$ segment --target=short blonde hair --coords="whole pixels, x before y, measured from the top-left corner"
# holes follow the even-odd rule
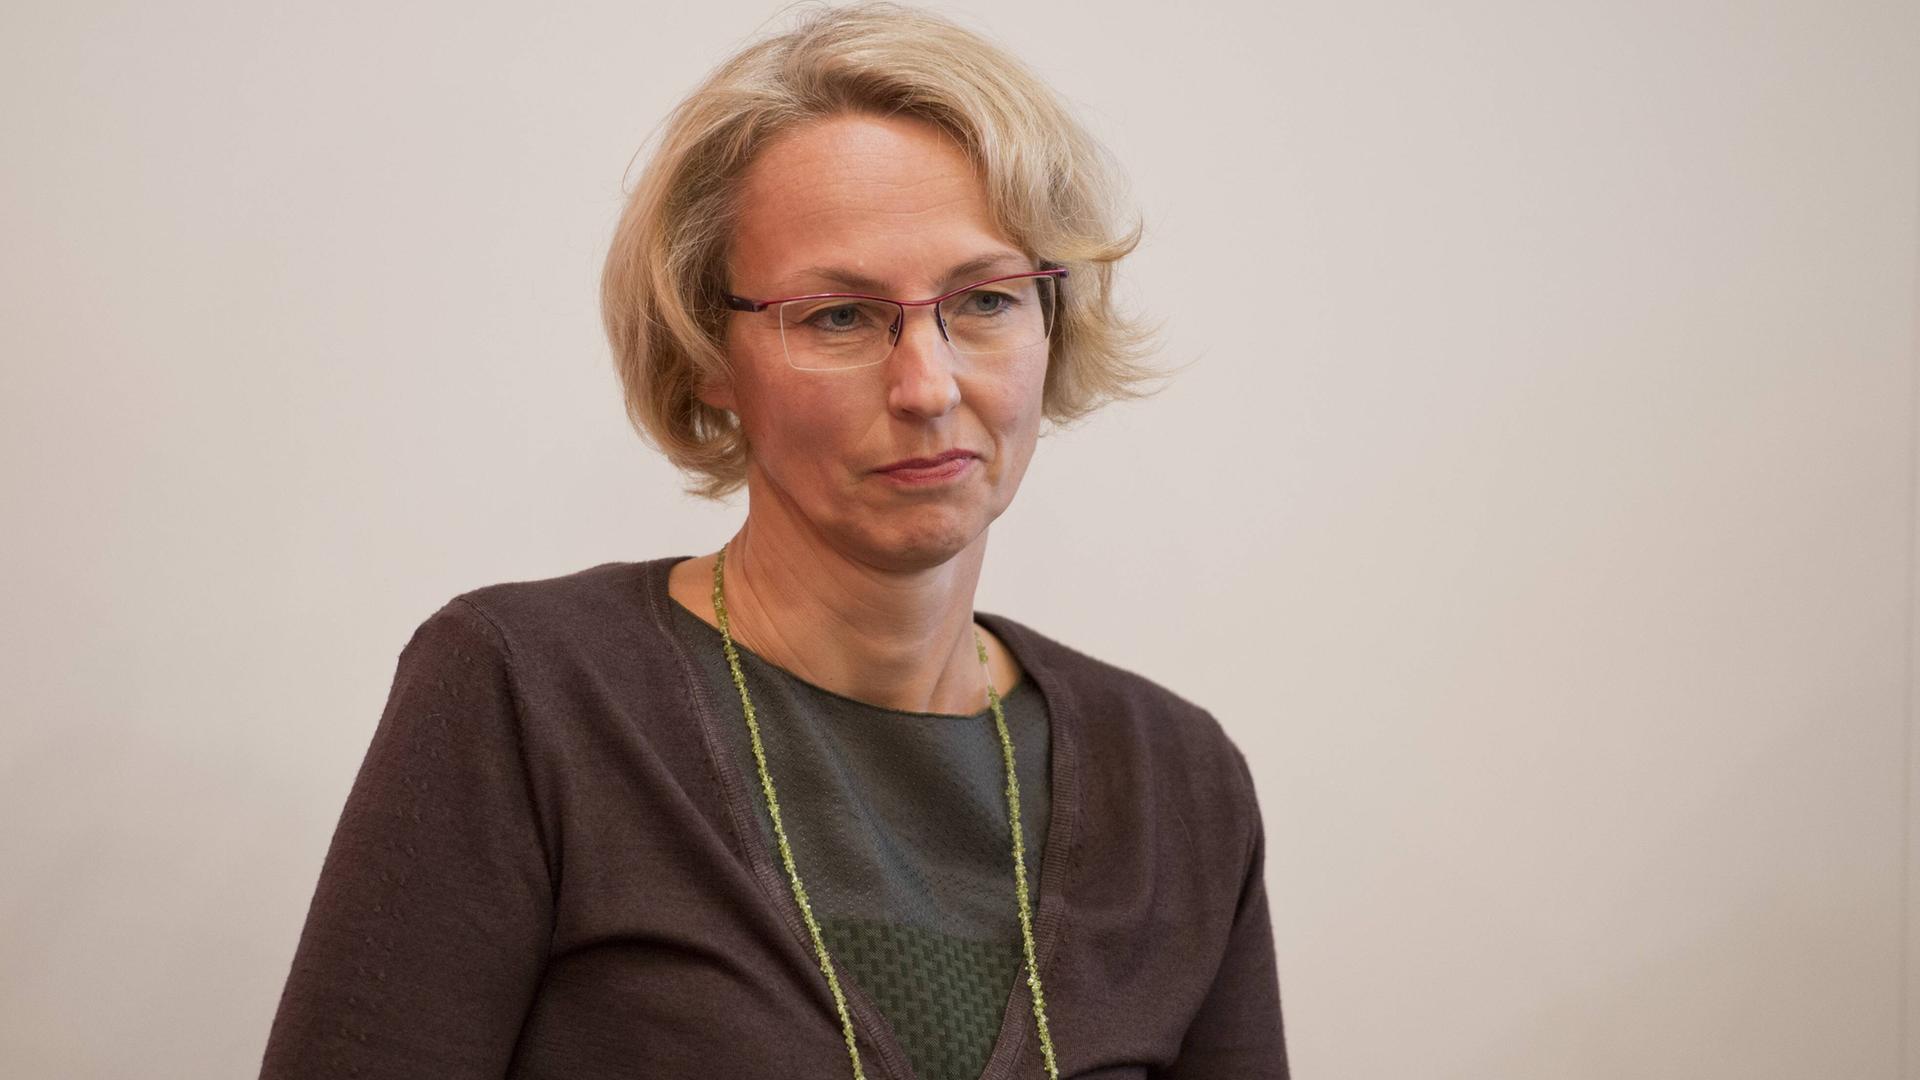
[[[724,290],[740,180],[760,149],[777,135],[807,122],[843,113],[911,116],[946,131],[981,169],[992,219],[1011,241],[1040,262],[1068,268],[1044,383],[1042,415],[1056,425],[1077,420],[1111,400],[1149,396],[1142,384],[1163,374],[1144,364],[1158,330],[1118,311],[1112,294],[1114,265],[1139,244],[1141,221],[1122,229],[1121,180],[1109,156],[1034,74],[998,45],[935,14],[893,3],[859,3],[807,12],[789,31],[747,46],[717,67],[664,120],[659,143],[628,197],[602,271],[602,315],[631,422],[642,437],[692,478],[688,493],[718,500],[745,484],[748,447],[736,416],[698,400],[698,387],[727,373]]]

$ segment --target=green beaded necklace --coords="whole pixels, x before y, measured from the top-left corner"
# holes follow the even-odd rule
[[[856,1080],[865,1080],[845,999],[797,870],[784,830],[753,707],[730,632],[723,585],[723,572],[726,549],[724,543],[715,560],[713,598],[717,621],[734,682],[740,694],[754,754],[783,864],[838,1011]],[[1031,926],[1014,752],[999,696],[994,688],[984,642],[976,629],[974,636],[978,655],[987,677],[987,690],[1004,756],[1019,918],[1034,1016],[1049,1080],[1059,1079],[1046,1015]]]

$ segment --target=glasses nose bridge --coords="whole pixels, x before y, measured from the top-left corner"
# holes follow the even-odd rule
[[[932,299],[916,301],[906,301],[896,300],[890,301],[899,309],[900,315],[895,321],[893,334],[889,344],[889,355],[906,333],[905,324],[909,309],[920,307],[932,308],[931,313],[939,338],[951,348],[953,344],[947,326],[941,313],[941,306],[946,296]]]

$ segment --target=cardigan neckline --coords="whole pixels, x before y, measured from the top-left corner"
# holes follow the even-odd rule
[[[735,639],[734,647],[743,658],[750,657],[758,664],[813,694],[840,702],[881,719],[897,719],[909,721],[976,721],[992,718],[991,704],[966,714],[896,709],[849,696],[813,682],[778,664]],[[717,638],[720,630],[677,599],[669,595],[669,605],[674,614],[692,618]],[[1030,681],[1023,672],[1012,686],[998,694],[1003,703],[1030,692]]]

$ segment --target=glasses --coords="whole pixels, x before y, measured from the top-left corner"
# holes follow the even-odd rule
[[[1057,310],[1064,268],[1052,268],[987,279],[928,300],[906,301],[863,294],[825,293],[758,301],[723,293],[728,308],[749,313],[773,309],[789,365],[801,370],[820,371],[857,369],[880,363],[888,357],[902,332],[908,307],[932,306],[940,335],[960,355],[990,357],[1023,351],[1047,343]]]

